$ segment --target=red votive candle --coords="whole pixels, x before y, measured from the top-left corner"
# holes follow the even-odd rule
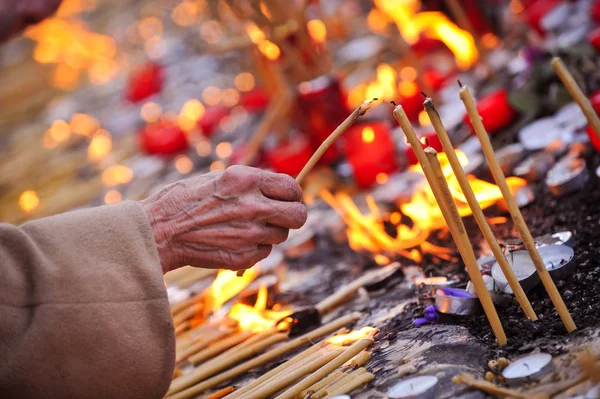
[[[586,130],[592,144],[596,150],[600,153],[600,140],[591,126],[588,126]]]
[[[439,152],[443,151],[443,149],[439,138],[435,132],[429,132],[420,136],[427,139],[427,143],[434,149]],[[405,148],[404,154],[407,160],[410,165],[415,165],[419,162],[411,146],[407,144]],[[427,148],[427,145],[421,142],[423,149]]]
[[[590,100],[591,104],[596,112],[597,113],[600,115],[600,90],[595,92],[590,96]]]
[[[364,188],[370,187],[380,179],[397,170],[397,165],[395,144],[391,134],[390,128],[388,122],[374,122],[368,123],[356,124],[347,131],[344,136],[344,149],[348,162],[352,167],[355,180],[359,187]]]
[[[600,23],[600,1],[595,1],[592,5],[590,9],[590,14],[592,18],[597,22],[595,23]]]
[[[222,119],[229,115],[230,109],[226,107],[222,106],[214,106],[206,109],[205,113],[201,119],[197,121],[197,125],[203,134],[207,136],[211,136],[215,129],[219,124]]]
[[[139,132],[140,147],[148,154],[161,155],[171,155],[188,149],[188,142],[186,134],[176,123],[169,121],[162,121],[145,125]]]
[[[309,135],[314,148],[317,148],[335,129],[339,124],[343,122],[350,112],[347,106],[346,98],[342,90],[340,82],[336,77],[329,75],[325,75],[310,81],[301,83],[298,88],[297,104],[295,108],[297,111],[296,118],[296,122],[301,131]],[[336,159],[339,155],[336,146],[332,146],[325,154],[321,162],[328,163]]]
[[[482,119],[483,124],[489,134],[492,135],[506,127],[514,120],[517,115],[517,113],[508,101],[508,93],[503,89],[499,89],[484,96],[477,101],[477,109]],[[465,123],[472,127],[469,117],[466,114],[464,119]]]
[[[542,25],[542,21],[544,17],[558,5],[564,1],[562,0],[536,0],[538,1],[531,2],[531,4],[526,7],[525,13],[526,19],[530,26],[541,34],[545,34],[545,31]]]
[[[407,97],[402,98],[398,103],[402,106],[407,116],[410,120],[414,122],[418,121],[418,117],[420,113],[423,109],[423,97],[421,93],[419,88],[415,95]]]
[[[153,63],[146,63],[133,73],[127,84],[125,96],[128,101],[135,103],[143,100],[161,91],[163,83],[163,75],[162,68],[159,64]]]
[[[299,137],[296,137],[273,148],[265,151],[265,158],[270,167],[278,173],[283,173],[296,177],[311,157],[313,152],[313,148],[309,139],[303,136]]]
[[[592,47],[593,47],[598,51],[600,51],[600,27],[599,27],[595,29],[588,35],[588,41]]]
[[[240,104],[241,105],[246,108],[247,111],[252,113],[255,112],[259,112],[265,110],[269,103],[270,99],[268,93],[264,89],[255,89],[249,92],[241,93]]]

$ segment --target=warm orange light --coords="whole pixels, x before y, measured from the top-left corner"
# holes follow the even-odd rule
[[[367,97],[366,92],[369,85],[363,84],[359,84],[350,90],[348,97],[348,104],[353,108],[357,107],[365,100],[363,99]]]
[[[185,155],[180,155],[175,158],[175,159],[174,163],[175,167],[179,173],[183,174],[187,174],[191,172],[193,169],[193,163],[189,157]]]
[[[511,0],[509,4],[509,9],[511,13],[515,14],[519,14],[523,12],[524,8],[524,7],[521,1],[519,0]]]
[[[396,72],[393,67],[385,63],[378,65],[377,70],[377,80],[383,84],[388,84],[395,85],[396,77]]]
[[[203,22],[200,28],[200,37],[209,44],[213,44],[217,43],[222,39],[223,35],[223,31],[219,22],[214,20]]]
[[[202,157],[206,157],[209,156],[212,150],[210,141],[206,139],[202,139],[201,141],[197,143],[195,147],[196,151],[197,154]]]
[[[415,96],[418,92],[418,88],[417,84],[413,81],[401,81],[398,86],[398,91],[400,95],[407,98]]]
[[[343,346],[349,345],[361,339],[370,338],[374,336],[377,331],[374,327],[364,327],[361,329],[352,331],[346,334],[339,334],[327,339],[327,342],[331,344]]]
[[[163,26],[162,22],[158,17],[150,16],[138,22],[138,33],[140,37],[147,41],[152,38],[161,36],[163,33]]]
[[[221,158],[228,158],[232,153],[232,147],[231,143],[227,142],[221,142],[216,146],[215,151],[218,157]]]
[[[81,113],[77,113],[72,116],[70,123],[70,128],[72,132],[78,134],[88,137],[92,136],[100,127],[99,121],[89,115]]]
[[[264,55],[270,60],[274,60],[278,59],[281,53],[279,47],[274,43],[268,40],[263,40],[258,44],[258,48],[260,52]]]
[[[53,141],[59,143],[67,140],[70,136],[71,132],[69,124],[63,120],[55,120],[48,131]]]
[[[498,45],[499,41],[498,37],[492,33],[488,32],[482,36],[481,41],[484,47],[488,49],[490,49],[494,48]]]
[[[380,173],[376,175],[376,182],[379,184],[383,184],[387,183],[388,179],[388,175],[385,173]]]
[[[33,190],[26,190],[20,195],[19,200],[19,205],[24,212],[30,212],[34,210],[39,206],[40,200],[38,194]]]
[[[143,105],[141,109],[140,114],[143,120],[149,123],[153,123],[159,120],[162,113],[162,108],[159,104],[152,102],[148,102]]]
[[[239,93],[236,89],[230,88],[225,90],[224,90],[221,96],[221,101],[224,106],[229,107],[233,107],[239,103],[240,97]]]
[[[406,66],[400,70],[400,77],[402,80],[415,81],[417,77],[417,73],[416,69],[410,66]]]
[[[171,19],[179,26],[184,27],[188,27],[193,25],[197,22],[198,18],[197,14],[198,10],[196,4],[189,1],[183,1],[176,6],[172,11],[171,15]]]
[[[399,255],[420,263],[423,253],[429,253],[444,259],[453,260],[453,250],[436,246],[426,241],[432,231],[447,228],[444,219],[428,184],[425,182],[414,191],[410,201],[397,204],[401,212],[395,212],[388,216],[382,213],[372,197],[368,196],[366,201],[369,212],[365,214],[356,205],[348,194],[341,192],[334,195],[325,190],[320,192],[321,197],[341,216],[347,226],[346,232],[350,247],[356,251],[367,251],[375,255],[382,255],[389,258]],[[490,207],[502,199],[499,187],[468,174],[467,178],[475,193],[477,199],[483,209]],[[461,217],[472,215],[469,207],[444,153],[439,153],[438,158]],[[524,180],[509,176],[507,183],[513,193],[526,184]],[[465,167],[469,161],[463,152],[456,150],[460,163]],[[395,226],[396,232],[390,236],[385,220]],[[418,164],[410,168],[413,172],[423,173]],[[402,224],[402,214],[412,221],[408,224]]]
[[[473,38],[468,32],[461,29],[449,19],[444,13],[430,11],[424,12],[420,12],[421,4],[420,0],[375,0],[375,5],[390,18],[394,21],[398,29],[409,44],[413,44],[417,42],[422,34],[430,38],[442,41],[453,53],[458,67],[462,69],[466,69],[472,66],[478,59],[479,55]]]
[[[118,203],[122,201],[122,195],[119,191],[115,190],[110,190],[105,194],[104,199],[105,204],[113,204]]]
[[[116,61],[108,59],[109,60],[100,60],[94,61],[88,71],[88,76],[91,83],[97,85],[102,85],[107,83],[113,79],[117,76],[119,71],[119,67]]]
[[[205,112],[205,108],[203,104],[199,100],[195,99],[190,99],[184,104],[181,110],[180,115],[193,120],[196,121],[200,119],[204,116]]]
[[[265,40],[265,35],[263,31],[259,28],[252,22],[248,21],[247,23],[246,21],[245,28],[247,33],[250,39],[253,43],[258,44],[264,40]]]
[[[218,87],[212,86],[208,86],[210,87],[205,88],[202,93],[202,98],[204,102],[205,103],[210,106],[214,106],[220,103],[221,99],[221,91]]]
[[[326,40],[327,36],[327,32],[326,27],[323,21],[316,19],[307,21],[307,29],[309,34],[313,40],[317,43],[322,43]]]
[[[368,98],[382,98],[387,99],[383,96],[384,92],[384,89],[381,84],[380,82],[376,81],[368,85],[365,96]],[[363,100],[364,102],[364,98],[363,96]]]
[[[52,74],[51,79],[51,84],[55,87],[62,90],[67,91],[72,90],[76,88],[79,80],[80,75],[80,71],[77,69],[75,69],[66,64],[58,64],[55,68]]]
[[[237,276],[235,271],[225,270],[219,270],[217,277],[209,288],[205,291],[204,300],[207,309],[214,313],[221,309],[224,304],[239,293],[251,282],[258,276],[259,272],[256,266],[249,269],[240,277]]]
[[[375,133],[373,128],[369,126],[362,129],[362,139],[364,143],[371,143],[374,141],[375,137]]]
[[[88,147],[88,157],[92,162],[96,162],[101,160],[107,156],[111,152],[112,148],[112,140],[111,136],[107,131],[103,130],[99,130],[93,137]]]
[[[238,74],[235,78],[234,83],[237,89],[243,92],[247,92],[252,90],[255,85],[255,78],[251,73],[247,72],[243,72]]]
[[[225,164],[221,161],[214,161],[210,166],[210,171],[223,171],[225,168]]]
[[[369,13],[367,17],[367,25],[370,31],[377,34],[382,34],[386,32],[388,28],[390,21],[388,17],[382,12],[378,9],[374,7]]]
[[[293,313],[291,308],[276,311],[267,309],[268,291],[265,286],[261,286],[258,293],[256,302],[254,307],[239,303],[234,305],[228,315],[229,318],[237,321],[240,329],[246,331],[251,331],[257,333],[275,328],[278,321]]]
[[[423,110],[419,113],[418,117],[419,123],[422,127],[430,126],[431,125],[431,121],[429,117],[429,116],[425,110]]]
[[[102,174],[102,182],[107,186],[115,186],[128,183],[133,179],[133,174],[132,170],[125,166],[121,165],[114,165],[107,168]]]

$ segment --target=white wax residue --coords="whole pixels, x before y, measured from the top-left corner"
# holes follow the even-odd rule
[[[436,385],[439,379],[433,376],[419,376],[402,381],[391,387],[387,392],[387,396],[392,399],[397,399],[408,398],[418,394],[424,393]]]
[[[521,378],[530,376],[536,374],[552,361],[552,355],[544,353],[540,353],[538,354],[532,355],[519,359],[507,367],[503,372],[503,376],[507,379]]]

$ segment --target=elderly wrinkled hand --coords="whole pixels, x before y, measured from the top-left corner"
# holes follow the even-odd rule
[[[174,183],[140,203],[151,223],[164,273],[187,264],[207,268],[224,268],[235,270],[247,269],[270,254],[273,245],[286,241],[290,229],[300,228],[306,222],[307,210],[302,201],[302,190],[292,177],[243,166],[233,166],[222,172],[214,172]]]

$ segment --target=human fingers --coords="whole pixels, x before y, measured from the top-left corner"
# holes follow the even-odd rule
[[[259,188],[262,194],[268,198],[281,201],[302,201],[302,190],[295,180],[290,175],[263,171],[262,170]]]
[[[265,238],[261,244],[273,244],[271,245],[279,244],[287,240],[289,234],[289,230],[288,228],[271,225],[264,226],[266,230],[265,234]]]
[[[247,269],[252,267],[257,263],[267,257],[272,252],[272,245],[264,244],[260,244],[247,251],[234,253],[227,251],[220,267],[235,271]]]
[[[282,201],[268,200],[269,208],[268,214],[265,217],[264,221],[268,224],[283,227],[289,229],[298,229],[304,225],[307,219],[307,207],[303,204],[299,202],[286,202]]]

